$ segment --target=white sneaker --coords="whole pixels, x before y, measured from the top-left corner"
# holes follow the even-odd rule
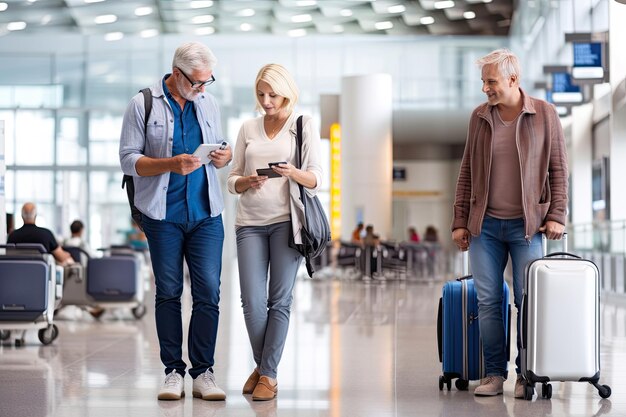
[[[214,374],[208,369],[193,380],[193,396],[197,398],[201,398],[204,400],[225,400],[226,396],[225,392],[220,388],[216,385]]]
[[[163,385],[160,390],[158,396],[158,400],[180,400],[184,395],[184,378],[174,370],[166,375]]]

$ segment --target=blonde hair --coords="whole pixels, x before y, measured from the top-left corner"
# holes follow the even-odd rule
[[[269,64],[264,66],[260,69],[256,78],[255,85],[256,110],[263,114],[265,114],[257,92],[258,88],[259,82],[263,81],[267,83],[277,95],[285,98],[282,107],[283,108],[290,112],[293,110],[298,100],[299,94],[299,90],[291,74],[282,66],[278,64]]]
[[[495,64],[503,77],[507,79],[514,75],[517,81],[519,81],[521,77],[521,70],[518,58],[515,54],[506,48],[502,48],[493,51],[487,55],[477,60],[476,63],[481,70],[486,65],[490,65]]]

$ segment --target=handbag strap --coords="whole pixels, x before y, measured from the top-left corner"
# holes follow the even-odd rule
[[[297,118],[296,125],[297,129],[296,130],[296,164],[297,164],[296,168],[301,169],[302,163],[301,159],[303,138],[303,116],[301,115]],[[306,200],[304,197],[304,189],[302,185],[298,183],[302,203],[304,207],[306,213]],[[305,220],[306,223],[306,217]]]

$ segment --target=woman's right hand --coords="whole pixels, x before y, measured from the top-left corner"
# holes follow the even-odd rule
[[[251,188],[256,189],[260,189],[268,178],[269,177],[265,176],[252,175],[250,176],[240,177],[236,182],[235,186],[237,193],[242,193]]]
[[[260,189],[268,179],[268,176],[263,176],[253,175],[247,177],[249,183],[249,187],[248,188]]]

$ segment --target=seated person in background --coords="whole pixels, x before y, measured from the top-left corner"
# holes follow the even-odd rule
[[[70,254],[62,249],[58,244],[55,237],[50,230],[36,226],[35,223],[37,212],[36,207],[34,203],[26,202],[22,208],[22,217],[25,224],[20,228],[15,230],[8,236],[7,243],[35,243],[42,244],[48,253],[53,255],[57,263],[63,266],[75,263]]]
[[[6,234],[7,236],[13,232],[14,228],[14,217],[12,213],[6,213]]]
[[[363,237],[363,245],[366,246],[379,246],[380,244],[380,239],[378,235],[374,234],[374,229],[373,225],[369,225],[365,228],[366,232],[364,239]]]
[[[126,233],[126,244],[131,246],[134,250],[135,249],[143,250],[148,248],[148,244],[147,239],[145,234],[133,219],[131,218],[132,229]]]
[[[91,256],[91,251],[89,245],[84,241],[82,236],[84,231],[84,226],[83,222],[79,220],[75,220],[70,224],[71,237],[64,240],[63,246],[70,247],[77,247],[82,249],[86,252]]]
[[[415,243],[419,243],[420,239],[419,235],[416,230],[415,227],[409,227],[408,232],[408,238],[409,242]]]
[[[359,222],[353,232],[352,231],[351,243],[359,245],[363,244],[362,243],[361,237],[361,233],[363,230],[364,226],[362,222]]]
[[[424,241],[429,242],[437,243],[439,242],[437,229],[433,226],[429,225],[426,229],[424,237]]]

